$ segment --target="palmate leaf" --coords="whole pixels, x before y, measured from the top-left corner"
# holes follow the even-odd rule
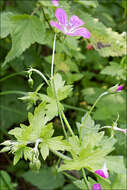
[[[82,19],[85,23],[85,27],[90,31],[91,35],[92,36],[88,39],[101,56],[107,57],[108,56],[121,56],[126,54],[126,45],[125,36],[114,31],[113,32],[111,28],[107,28],[104,24],[98,21],[98,19],[92,17],[87,13],[84,11],[83,7],[80,7],[78,10],[75,6],[72,6],[72,11]],[[100,48],[99,49],[97,44],[101,42],[103,46],[108,45],[107,47]]]
[[[126,80],[126,71],[125,70],[119,63],[115,62],[110,62],[110,65],[105,67],[101,72],[101,74],[110,75],[110,76],[119,77],[121,79]]]
[[[7,55],[5,59],[4,64],[5,64],[10,61],[19,56],[28,48],[30,47],[30,45],[36,42],[42,44],[44,43],[44,28],[42,22],[35,16],[30,16],[25,14],[23,15],[17,15],[10,18],[11,31],[12,43],[12,47],[8,54]]]
[[[11,32],[10,19],[13,15],[13,13],[11,12],[2,12],[1,15],[1,26],[0,37],[3,38],[7,37],[10,32]]]
[[[82,144],[80,145],[79,146],[80,142],[78,139],[79,138],[70,137],[69,140],[70,145],[71,143],[71,148],[70,152],[73,158],[73,160],[69,161],[64,161],[64,165],[61,166],[59,170],[61,171],[64,170],[79,170],[82,168],[86,168],[89,170],[94,171],[102,167],[105,160],[106,155],[110,153],[113,149],[113,145],[115,144],[115,139],[111,138],[105,137],[103,132],[98,133],[96,128],[93,133],[89,133],[88,127],[92,129],[93,123],[92,126],[87,126],[86,133],[84,133],[84,137],[82,141]]]
[[[48,96],[54,98],[55,100],[57,95],[57,99],[60,101],[66,98],[72,90],[72,85],[65,85],[65,81],[63,81],[61,76],[60,74],[56,74],[54,78],[54,86],[56,93],[56,97],[55,95],[54,88],[53,90],[53,85],[51,85],[51,86],[47,88],[47,92]]]

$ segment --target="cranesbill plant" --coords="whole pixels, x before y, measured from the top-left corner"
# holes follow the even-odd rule
[[[51,76],[48,80],[42,73],[36,69],[30,68],[27,72],[29,78],[29,82],[32,86],[32,73],[35,72],[44,80],[47,85],[46,94],[39,93],[39,91],[43,85],[39,85],[35,92],[30,92],[19,99],[21,99],[28,102],[28,109],[39,100],[42,102],[35,108],[34,113],[29,112],[28,117],[29,125],[20,124],[20,127],[17,127],[9,131],[9,134],[14,136],[16,140],[8,140],[0,144],[5,146],[0,152],[6,152],[8,151],[14,155],[14,166],[22,158],[29,162],[30,169],[39,170],[41,166],[40,156],[45,161],[49,154],[51,152],[60,158],[59,163],[56,164],[56,168],[57,172],[62,172],[66,175],[71,178],[71,175],[64,171],[73,170],[81,171],[80,174],[81,179],[79,180],[75,178],[72,182],[81,189],[87,189],[100,190],[108,186],[111,190],[110,172],[111,168],[109,162],[110,157],[109,155],[114,149],[115,142],[114,133],[111,133],[110,137],[106,136],[103,130],[107,128],[115,132],[115,130],[127,133],[116,126],[105,126],[101,128],[100,125],[95,124],[91,117],[91,113],[98,102],[102,97],[112,93],[118,93],[122,88],[121,86],[117,85],[101,94],[97,99],[89,111],[85,114],[80,123],[76,123],[78,133],[75,134],[64,112],[64,106],[61,101],[68,97],[72,90],[72,85],[66,85],[59,73],[54,74],[54,67],[55,45],[57,36],[56,33],[54,37],[51,70]],[[50,21],[51,26],[56,28],[61,31],[64,35],[73,36],[80,36],[86,39],[90,39],[90,32],[85,28],[83,27],[84,21],[74,14],[69,20],[66,13],[62,8],[57,8],[55,14],[57,21]],[[55,128],[52,119],[59,116],[63,130],[63,136],[54,136]],[[58,1],[52,1],[55,6],[58,6]]]

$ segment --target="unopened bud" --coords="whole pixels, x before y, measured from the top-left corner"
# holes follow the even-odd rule
[[[30,88],[34,88],[33,87],[34,82],[32,78],[30,78],[28,79],[28,83],[30,87]]]
[[[115,93],[117,91],[118,85],[117,83],[116,85],[108,89],[108,92],[111,93]]]

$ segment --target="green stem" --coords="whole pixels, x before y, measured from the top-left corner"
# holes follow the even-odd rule
[[[82,108],[77,107],[66,104],[62,104],[64,105],[64,107],[74,110],[83,112],[87,112],[88,111]]]
[[[2,82],[7,79],[17,75],[23,74],[27,74],[27,71],[21,71],[23,72],[14,73],[4,77],[0,79],[0,82]]]
[[[93,105],[87,113],[82,123],[82,126],[80,128],[80,143],[81,141],[82,127],[85,123],[88,117],[91,113],[96,105],[103,96],[108,94],[108,92],[105,92],[103,93],[98,97]]]
[[[59,103],[56,92],[55,87],[54,81],[55,80],[51,79],[52,88],[53,88],[56,100],[58,112],[62,126],[64,134],[67,140],[67,135],[64,124],[61,114],[61,112],[59,108]]]
[[[85,168],[82,168],[82,172],[85,184],[87,185],[88,189],[89,190],[90,190],[90,187],[87,179],[86,176],[84,169]]]
[[[51,71],[51,80],[53,77],[54,65],[54,59],[55,47],[56,37],[56,33],[54,37],[53,48],[52,60]]]
[[[73,181],[77,180],[78,179],[65,172],[62,172],[63,174]]]
[[[44,10],[42,6],[41,9],[42,7],[42,12],[45,20],[49,26],[49,27],[53,32],[54,34],[54,31],[50,24],[48,19],[47,18]]]
[[[67,156],[66,156],[59,152],[51,149],[49,150],[59,157],[65,160],[73,160]]]
[[[67,120],[63,111],[62,110],[61,114],[64,121],[69,131],[72,136],[75,136],[72,130],[70,125]]]
[[[35,72],[43,78],[47,84],[48,86],[49,84],[49,83],[45,76],[38,70],[33,68],[31,68],[28,72],[34,71]]]
[[[19,91],[13,90],[15,91],[11,90],[13,91],[6,91],[0,92],[0,95],[4,95],[13,94],[19,94],[26,95],[28,93],[26,92]]]
[[[61,114],[61,112],[59,108],[59,101],[58,100],[56,91],[53,77],[54,68],[53,70],[54,64],[54,59],[55,47],[56,37],[56,33],[54,37],[53,48],[52,58],[51,73],[51,85],[55,95],[57,106],[58,112],[62,126],[65,137],[67,138],[67,135],[64,124]]]

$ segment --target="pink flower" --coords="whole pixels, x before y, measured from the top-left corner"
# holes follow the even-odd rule
[[[57,7],[58,5],[59,7],[59,0],[52,0],[52,4]]]
[[[95,184],[93,184],[92,190],[102,190],[102,189],[99,183]]]
[[[104,178],[108,178],[109,176],[108,171],[106,165],[106,164],[105,162],[103,168],[95,171],[95,173],[99,175]]]
[[[58,8],[55,13],[56,19],[57,17],[58,22],[52,21],[50,22],[51,26],[55,27],[60,30],[65,34],[71,36],[83,36],[84,38],[88,38],[90,37],[90,33],[89,32],[86,28],[82,27],[79,26],[81,26],[85,23],[84,22],[76,16],[74,15],[71,17],[69,21],[68,22],[68,18],[65,11],[61,8]]]
[[[99,183],[95,184],[93,184],[92,190],[102,190],[102,189]]]
[[[119,86],[118,86],[116,91],[118,92],[122,90],[123,86],[121,85]]]

